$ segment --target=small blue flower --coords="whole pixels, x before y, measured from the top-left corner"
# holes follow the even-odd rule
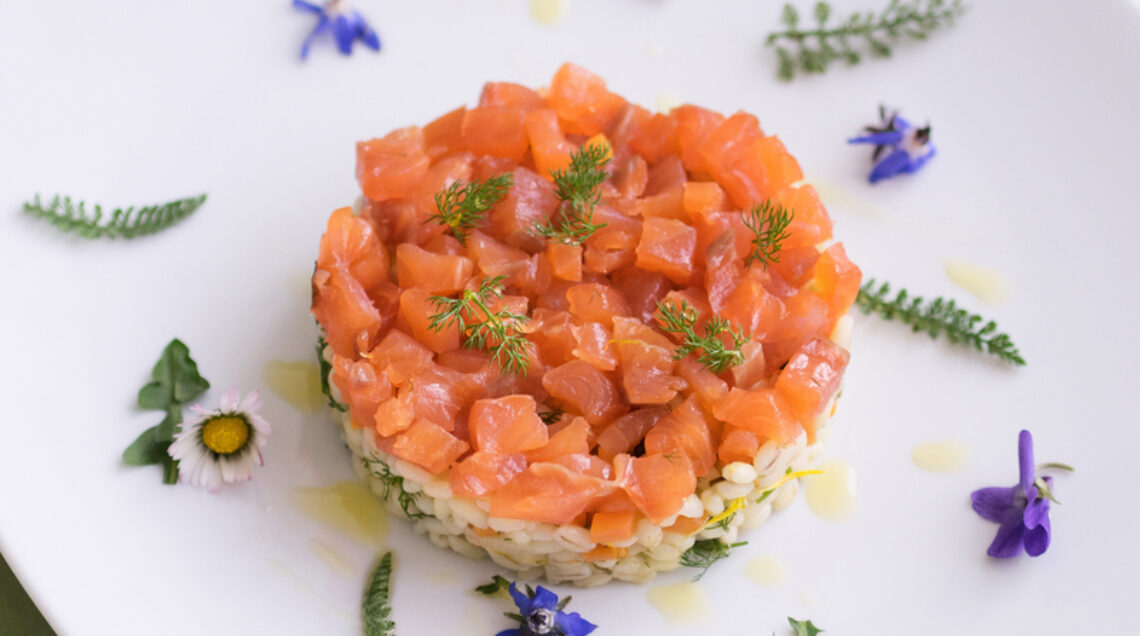
[[[875,148],[872,155],[875,165],[869,176],[869,181],[873,184],[883,179],[892,177],[898,174],[916,172],[937,153],[930,141],[931,129],[929,125],[920,128],[916,128],[896,112],[888,113],[884,107],[880,107],[881,126],[865,126],[867,134],[847,140],[852,144],[873,144]],[[884,151],[890,151],[883,157]]]
[[[375,51],[379,51],[381,46],[378,35],[368,24],[360,13],[347,7],[343,0],[328,0],[321,6],[302,0],[293,0],[293,7],[319,15],[319,21],[306,38],[301,49],[301,58],[306,60],[311,45],[317,36],[331,29],[341,53],[345,55],[351,54],[354,41],[358,39]]]
[[[557,595],[541,586],[532,591],[527,585],[527,593],[520,591],[514,582],[510,584],[509,591],[519,611],[518,615],[507,615],[520,620],[520,627],[501,631],[496,636],[584,636],[594,631],[597,626],[582,618],[578,613],[566,613],[560,610],[569,602],[569,597],[560,603]]]

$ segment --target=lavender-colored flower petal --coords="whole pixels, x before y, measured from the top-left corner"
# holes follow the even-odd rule
[[[307,59],[311,45],[317,36],[329,29],[331,23],[328,17],[324,15],[322,15],[318,23],[306,38],[301,49],[301,60]]]
[[[928,152],[920,156],[912,157],[910,163],[904,171],[908,173],[915,173],[920,169],[932,158],[936,155],[936,149],[932,146],[928,146]]]
[[[515,583],[511,583],[508,589],[510,594],[521,614],[526,615],[531,611],[531,600],[525,593],[518,589],[517,585]]]
[[[367,46],[375,51],[379,51],[381,47],[380,39],[376,31],[372,29],[362,15],[355,11],[352,12],[356,28],[356,36]]]
[[[355,38],[355,29],[349,16],[342,14],[335,17],[333,23],[334,33],[340,52],[345,55],[350,55],[352,50],[352,45]]]
[[[897,149],[878,163],[877,163],[869,176],[869,182],[873,184],[883,179],[894,176],[905,171],[910,161],[910,156],[904,149]]]
[[[1015,509],[1003,520],[993,541],[987,551],[988,556],[996,558],[1010,558],[1016,556],[1022,551],[1024,534],[1023,514],[1021,510]]]
[[[1020,476],[1019,481],[1022,491],[1026,493],[1028,498],[1031,487],[1036,492],[1033,483],[1035,479],[1035,467],[1033,447],[1033,439],[1031,433],[1026,430],[1022,430],[1019,435],[1019,466]]]
[[[1049,517],[1044,515],[1036,526],[1030,527],[1026,524],[1027,529],[1024,534],[1024,544],[1026,552],[1029,556],[1034,557],[1041,555],[1046,551],[1050,543],[1051,533],[1051,527]],[[1028,508],[1026,514],[1030,514]]]
[[[495,636],[524,636],[521,630],[517,629],[508,629],[500,632]]]
[[[911,129],[913,126],[909,121],[902,117],[896,114],[893,119],[894,128],[899,131],[905,131]]]
[[[902,142],[903,138],[903,133],[899,131],[887,131],[885,132],[873,133],[853,138],[846,140],[850,144],[857,144],[864,143],[878,145],[895,145]]]
[[[971,494],[972,508],[984,519],[1001,524],[1015,507],[1018,488],[1014,487],[1003,488],[999,487],[990,487],[976,490]]]
[[[566,636],[584,636],[593,632],[597,626],[582,618],[577,612],[569,613],[565,613],[559,612],[556,618],[556,624]]]
[[[544,587],[538,585],[534,599],[532,599],[530,611],[537,609],[555,610],[557,606],[559,599],[557,595]]]
[[[324,9],[320,6],[303,0],[293,0],[293,7],[299,9],[318,14],[324,13]]]
[[[1023,522],[1027,529],[1033,529],[1043,524],[1048,522],[1048,516],[1050,505],[1050,501],[1046,498],[1041,497],[1034,500],[1026,506],[1023,517]]]

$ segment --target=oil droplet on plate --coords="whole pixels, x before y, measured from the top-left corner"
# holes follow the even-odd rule
[[[351,562],[342,554],[330,545],[318,539],[311,539],[309,545],[314,554],[331,569],[342,574],[350,574],[353,569]]]
[[[957,473],[964,469],[968,463],[970,454],[968,446],[963,442],[951,440],[930,442],[917,444],[911,451],[912,462],[919,468],[931,472],[949,474]]]
[[[530,13],[533,19],[540,23],[548,26],[557,24],[564,20],[569,10],[570,0],[530,0],[529,5]]]
[[[648,601],[663,615],[667,622],[674,624],[691,624],[706,619],[710,613],[710,608],[708,596],[703,587],[694,582],[687,582],[678,584],[654,587],[647,591]]]
[[[995,305],[1004,301],[1008,295],[1009,285],[1007,278],[1000,272],[992,268],[952,259],[945,259],[944,264],[944,270],[951,282],[975,296],[979,301],[991,305]]]
[[[325,400],[322,392],[319,367],[315,362],[299,361],[292,362],[282,361],[268,361],[263,367],[263,377],[270,390],[294,408],[306,414],[316,413],[324,406]]]
[[[856,512],[857,502],[854,469],[846,462],[839,459],[833,459],[825,462],[817,468],[823,473],[804,479],[805,498],[809,506],[817,516],[832,522],[842,522],[850,520]]]
[[[745,565],[745,573],[748,578],[760,585],[767,587],[778,587],[782,585],[786,577],[786,567],[775,555],[758,555],[751,558]]]
[[[351,538],[367,546],[381,547],[386,536],[388,524],[387,515],[381,503],[372,492],[356,481],[342,481],[326,487],[300,488],[293,491],[293,502],[297,509],[311,518],[336,529]]]

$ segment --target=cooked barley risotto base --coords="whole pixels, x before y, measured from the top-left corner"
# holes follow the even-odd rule
[[[391,514],[409,519],[400,503],[401,488],[384,479],[385,473],[402,479],[404,502],[413,518],[415,532],[428,535],[432,543],[476,560],[488,555],[498,566],[517,572],[520,579],[542,578],[551,583],[566,583],[581,587],[599,586],[614,579],[637,583],[647,582],[659,572],[680,568],[683,553],[699,539],[716,539],[728,545],[737,541],[741,531],[751,530],[765,522],[773,511],[786,507],[799,491],[796,479],[779,486],[761,502],[756,501],[788,472],[809,469],[815,462],[830,431],[828,424],[838,392],[816,420],[817,441],[809,446],[803,433],[792,443],[781,446],[770,440],[760,447],[751,465],[739,461],[713,470],[698,480],[696,489],[677,514],[657,525],[644,518],[638,521],[633,539],[609,545],[629,550],[623,558],[588,561],[584,555],[598,546],[589,540],[589,529],[575,525],[560,525],[489,516],[490,499],[472,499],[453,495],[447,474],[433,475],[417,466],[386,453],[377,447],[374,429],[353,427],[349,413],[333,411],[334,420],[342,427],[344,439],[353,454],[353,466],[360,479],[383,501]],[[680,517],[713,517],[723,512],[732,501],[744,497],[747,504],[728,519],[727,527],[706,527],[691,536],[665,530]],[[831,335],[833,342],[849,350],[852,318],[844,315]],[[340,402],[340,394],[330,380],[332,395]],[[331,361],[331,348],[327,347],[321,355]]]

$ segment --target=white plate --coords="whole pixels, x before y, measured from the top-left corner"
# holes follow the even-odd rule
[[[748,537],[752,543],[704,577],[714,616],[694,628],[667,625],[637,585],[574,592],[574,608],[601,625],[600,634],[713,633],[731,635],[786,633],[785,616],[809,617],[833,634],[1087,633],[1134,633],[1135,505],[1137,315],[1135,250],[1140,161],[1140,16],[1134,3],[1106,0],[1062,7],[1027,1],[977,4],[958,26],[897,50],[897,57],[780,85],[761,39],[779,16],[776,3],[579,2],[557,28],[535,24],[522,2],[357,3],[384,37],[385,51],[340,58],[326,42],[302,65],[295,55],[312,21],[285,2],[136,2],[6,2],[0,10],[0,269],[3,273],[3,434],[0,438],[0,540],[5,555],[51,622],[64,634],[358,633],[358,601],[374,552],[301,515],[289,502],[292,489],[348,479],[347,453],[323,415],[303,416],[270,394],[264,411],[278,428],[254,482],[216,494],[160,484],[158,470],[121,467],[121,449],[158,417],[132,408],[134,396],[164,344],[175,335],[185,340],[214,388],[205,399],[213,404],[224,387],[261,387],[264,361],[309,359],[314,344],[306,281],[327,214],[355,197],[353,142],[473,102],[488,78],[544,85],[562,60],[573,60],[604,75],[614,90],[647,105],[661,92],[727,111],[746,108],[785,140],[811,178],[827,186],[838,235],[865,272],[928,294],[949,294],[996,318],[1020,346],[1030,365],[1017,371],[871,318],[858,319],[854,360],[828,455],[847,459],[858,471],[859,513],[849,524],[820,521],[801,500]],[[389,545],[398,553],[394,614],[401,634],[491,634],[506,626],[500,605],[471,594],[495,569],[434,548],[402,523],[393,523]],[[1015,482],[1017,432],[1021,426],[1034,430],[1040,459],[1071,462],[1079,472],[1057,480],[1053,546],[1043,558],[994,562],[983,554],[996,528],[969,510],[973,488]],[[110,204],[150,202],[206,191],[211,199],[195,216],[172,231],[129,243],[76,241],[16,212],[25,197],[59,190]],[[868,152],[843,141],[872,119],[880,102],[903,107],[911,119],[932,122],[939,156],[918,176],[867,186]],[[945,257],[989,265],[1007,274],[1013,289],[1006,304],[985,308],[943,275]],[[948,438],[969,443],[974,459],[960,475],[921,473],[908,458],[914,443]],[[789,571],[782,588],[762,589],[741,574],[750,555],[777,554]],[[313,554],[312,539],[324,541],[352,559],[351,573],[340,573]],[[655,584],[687,580],[683,570],[658,579]]]

